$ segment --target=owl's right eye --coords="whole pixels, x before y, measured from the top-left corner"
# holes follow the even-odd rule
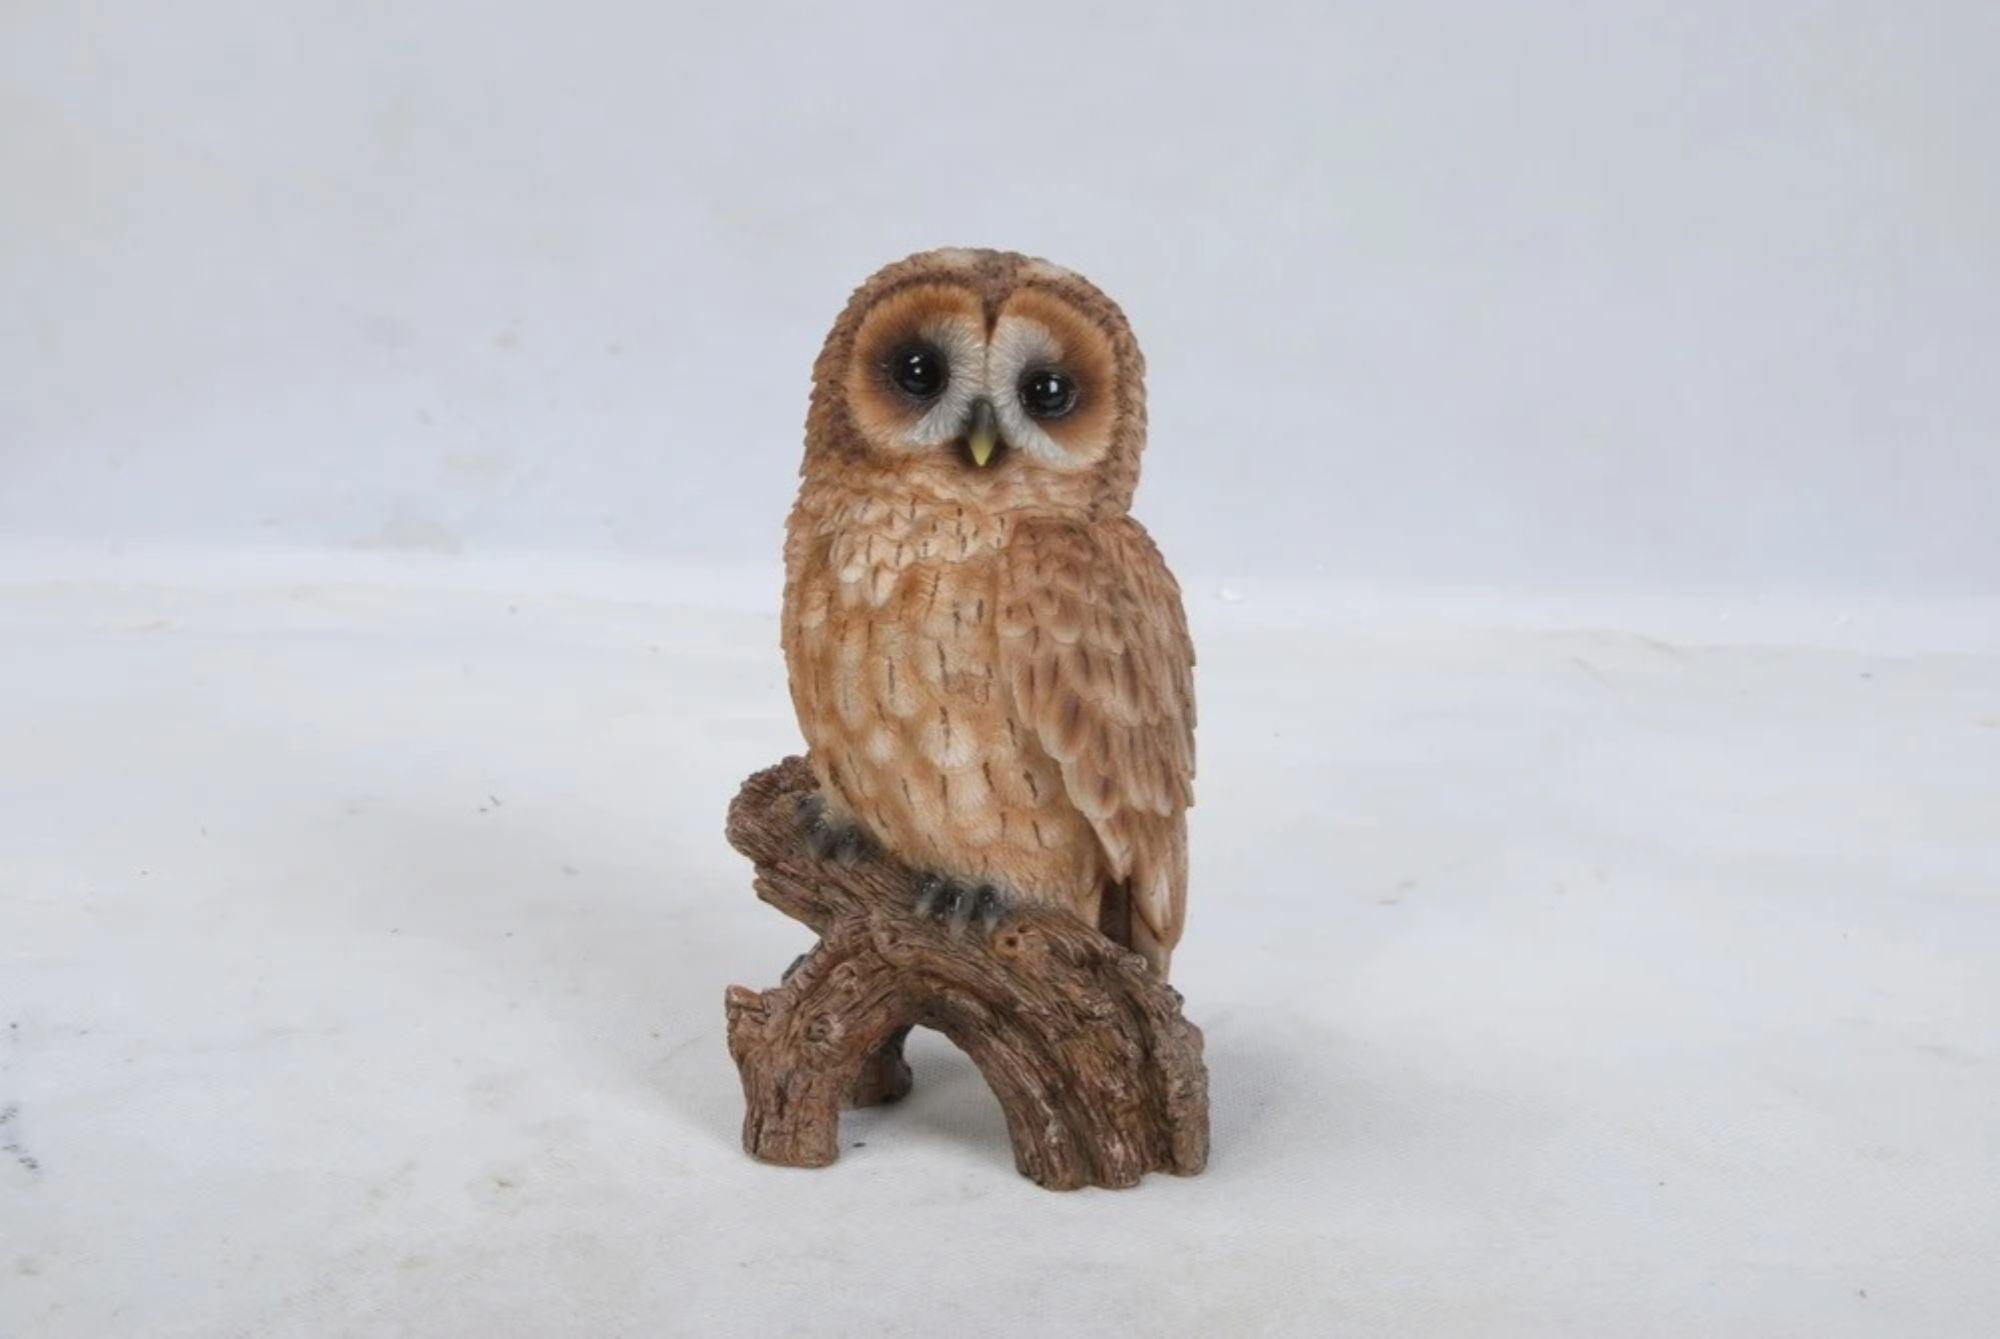
[[[889,377],[898,388],[911,397],[922,400],[932,399],[942,392],[948,380],[948,367],[942,354],[934,347],[925,343],[913,343],[899,347],[888,360]]]

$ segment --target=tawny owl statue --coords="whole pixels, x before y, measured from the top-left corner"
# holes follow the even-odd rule
[[[1146,429],[1142,357],[1120,308],[1089,282],[1051,264],[1008,252],[940,249],[885,267],[857,289],[828,335],[815,367],[800,490],[787,527],[783,639],[792,695],[820,790],[806,817],[820,851],[853,852],[872,842],[923,872],[918,908],[962,928],[993,929],[1016,898],[1068,907],[1165,973],[1184,923],[1188,866],[1185,817],[1194,773],[1192,651],[1177,585],[1146,531],[1129,515]]]

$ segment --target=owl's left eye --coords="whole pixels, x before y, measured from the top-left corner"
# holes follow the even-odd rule
[[[900,347],[889,357],[888,370],[891,379],[899,389],[914,398],[924,400],[933,398],[944,389],[949,376],[947,363],[939,351],[927,343],[917,342]]]
[[[1060,418],[1074,408],[1077,398],[1077,387],[1073,379],[1058,370],[1044,368],[1030,371],[1021,380],[1019,394],[1023,406],[1032,417],[1039,419],[1051,419]]]

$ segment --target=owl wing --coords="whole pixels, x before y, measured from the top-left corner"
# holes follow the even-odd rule
[[[1092,825],[1113,878],[1125,882],[1132,912],[1129,942],[1161,968],[1182,930],[1187,878],[1185,811],[1193,802],[1195,704],[1192,679],[1194,657],[1178,587],[1154,543],[1137,522],[1123,517],[1091,526],[1049,521],[1024,526],[1007,547],[999,587],[999,664],[1021,722],[1060,767],[1069,799]]]

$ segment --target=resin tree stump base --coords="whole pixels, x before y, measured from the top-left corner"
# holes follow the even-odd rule
[[[761,1160],[792,1166],[825,1166],[837,1158],[840,1107],[894,1101],[909,1092],[910,1072],[902,1057],[903,1039],[915,1024],[939,1030],[970,1057],[1001,1102],[1019,1171],[1047,1188],[1130,1187],[1151,1170],[1193,1175],[1204,1167],[1208,1148],[1207,1080],[1200,1031],[1181,1015],[1181,996],[1130,953],[1064,909],[1029,903],[1012,908],[994,930],[951,925],[915,912],[917,873],[886,857],[864,854],[847,861],[816,856],[807,845],[800,809],[816,787],[804,760],[794,757],[748,778],[729,810],[727,839],[756,865],[755,890],[763,900],[818,932],[822,939],[775,988],[760,992],[732,985],[725,996],[729,1049],[740,1070],[746,1100],[745,1149]]]

